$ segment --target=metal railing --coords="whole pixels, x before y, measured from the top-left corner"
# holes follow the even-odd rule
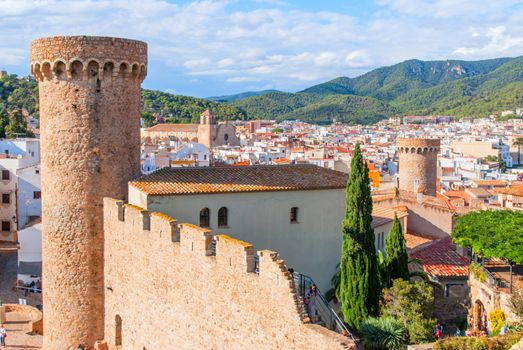
[[[325,327],[340,334],[344,331],[346,332],[348,337],[356,343],[356,340],[352,334],[331,306],[319,289],[316,288],[317,292],[316,297],[316,309],[321,320],[325,325]],[[294,272],[293,274],[293,278],[296,290],[299,296],[303,299],[306,295],[307,291],[309,291],[311,285],[316,283],[309,276]]]

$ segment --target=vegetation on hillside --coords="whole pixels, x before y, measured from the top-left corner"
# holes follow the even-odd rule
[[[244,111],[236,107],[229,105],[192,97],[171,94],[159,91],[149,90],[142,90],[142,112],[149,113],[158,113],[165,118],[167,122],[176,123],[194,123],[199,122],[200,114],[207,109],[211,109],[218,120],[246,120],[247,116]]]
[[[18,78],[16,75],[12,74],[4,77],[0,78],[0,115],[6,116],[8,112],[10,112],[16,109],[24,109],[28,111],[28,113],[36,117],[38,116],[38,91],[37,82],[31,78]]]
[[[309,88],[295,94],[284,93],[278,98],[271,98],[267,105],[267,95],[250,97],[233,103],[246,111],[248,115],[254,118],[266,117],[266,115],[278,116],[282,119],[298,117],[303,120],[322,121],[335,117],[339,120],[350,123],[372,123],[386,116],[395,114],[440,115],[451,115],[459,117],[485,117],[491,114],[523,106],[523,57],[517,58],[504,58],[472,62],[462,61],[439,61],[427,62],[416,60],[407,61],[388,67],[379,68],[355,78],[341,77]],[[346,101],[339,97],[348,95],[371,99],[360,105],[356,104],[349,109],[345,107]],[[288,101],[299,101],[295,105]],[[310,95],[315,97],[309,102]],[[317,117],[325,115],[329,117]]]
[[[523,106],[523,57],[468,62],[464,61],[428,61],[410,60],[388,67],[379,68],[355,78],[340,77],[322,84],[316,85],[297,93],[288,93],[270,90],[203,99],[149,90],[142,90],[142,112],[161,115],[167,122],[178,123],[197,122],[201,112],[208,108],[213,110],[218,120],[233,119],[297,119],[317,123],[330,123],[333,119],[352,124],[370,124],[392,115],[410,114],[425,115],[429,114],[477,117],[482,117]],[[37,118],[37,83],[31,78],[17,78],[14,74],[0,79],[0,113],[22,107]]]

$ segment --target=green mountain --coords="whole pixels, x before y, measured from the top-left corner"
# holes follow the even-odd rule
[[[289,119],[304,119],[319,124],[330,123],[335,119],[344,121],[350,124],[369,124],[374,123],[397,113],[398,111],[386,103],[370,97],[351,95],[327,95],[326,97],[316,102],[294,110],[279,117],[280,120]]]
[[[219,120],[247,120],[247,114],[240,108],[230,105],[211,101],[204,99],[179,95],[174,95],[159,91],[142,89],[142,113],[158,113],[165,118],[167,122],[176,123],[184,123],[199,122],[200,114],[207,109],[211,109]]]
[[[268,94],[268,93],[279,92],[278,90],[270,89],[269,90],[255,91],[251,91],[230,95],[219,96],[211,97],[207,97],[206,99],[211,101],[218,102],[232,102],[250,97]]]
[[[142,90],[142,112],[148,126],[154,122],[153,114],[161,114],[167,122],[178,123],[197,122],[201,112],[208,108],[212,109],[219,120],[232,119],[298,119],[318,123],[327,123],[335,119],[348,123],[372,123],[392,115],[412,114],[423,115],[429,114],[482,117],[505,110],[523,107],[523,57],[503,58],[470,62],[454,60],[442,61],[430,61],[410,60],[392,66],[379,68],[354,78],[340,77],[295,93],[266,90],[212,98],[220,101],[176,95],[152,90]],[[38,92],[36,82],[30,78],[19,78],[13,75],[0,78],[0,120],[5,119],[8,113],[14,109],[26,108],[33,115],[38,116]]]
[[[166,119],[167,122],[178,123],[183,123],[198,122],[200,114],[207,109],[212,109],[219,120],[244,120],[248,118],[246,112],[234,106],[193,97],[169,94],[164,92],[142,89],[142,113],[149,126],[154,120],[152,114],[159,114]],[[2,120],[7,118],[8,113],[17,109],[25,109],[33,116],[38,117],[38,90],[37,83],[34,79],[27,77],[19,78],[15,75],[8,75],[0,78],[0,133],[1,135]]]
[[[281,118],[296,117],[307,121],[324,122],[336,116],[338,120],[350,123],[357,122],[372,122],[392,114],[439,114],[461,116],[481,117],[497,112],[522,106],[522,98],[520,84],[523,84],[523,57],[516,58],[503,58],[469,62],[456,60],[440,61],[430,61],[410,60],[388,67],[379,68],[354,78],[340,77],[324,83],[316,85],[294,94],[280,93],[251,97],[231,103],[246,111],[249,118]],[[353,96],[350,103],[343,99],[331,96]],[[355,96],[361,97],[357,102]]]

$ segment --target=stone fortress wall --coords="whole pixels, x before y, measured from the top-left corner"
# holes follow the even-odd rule
[[[105,258],[105,338],[109,349],[305,349],[355,349],[355,345],[349,339],[320,326],[312,324],[304,311],[301,300],[294,291],[291,276],[274,251],[258,251],[259,263],[255,263],[253,246],[225,235],[215,235],[216,249],[212,249],[212,231],[190,224],[182,224],[164,214],[152,213],[117,200],[106,198],[104,202]]]
[[[101,37],[76,36],[37,39],[31,43],[31,71],[39,83],[42,163],[42,240],[44,288],[43,301],[45,307],[44,326],[45,332],[43,348],[48,350],[77,348],[78,344],[90,346],[104,337],[103,236],[103,196],[122,198],[127,194],[127,182],[140,174],[140,85],[146,74],[147,45],[140,41]]]
[[[399,162],[400,166],[399,173],[399,186],[400,190],[404,190],[416,193],[422,188],[424,194],[431,196],[436,196],[437,174],[437,158],[440,148],[440,139],[418,139],[398,138],[396,142],[399,155]]]

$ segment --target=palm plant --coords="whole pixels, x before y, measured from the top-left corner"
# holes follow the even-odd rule
[[[374,318],[370,317],[360,325],[359,332],[362,342],[366,349],[379,350],[391,350],[402,349],[408,344],[409,338],[407,329],[400,320],[390,317]]]
[[[523,146],[523,138],[519,137],[521,138],[517,138],[513,143],[513,145],[518,147],[518,165],[521,165],[521,146]]]

